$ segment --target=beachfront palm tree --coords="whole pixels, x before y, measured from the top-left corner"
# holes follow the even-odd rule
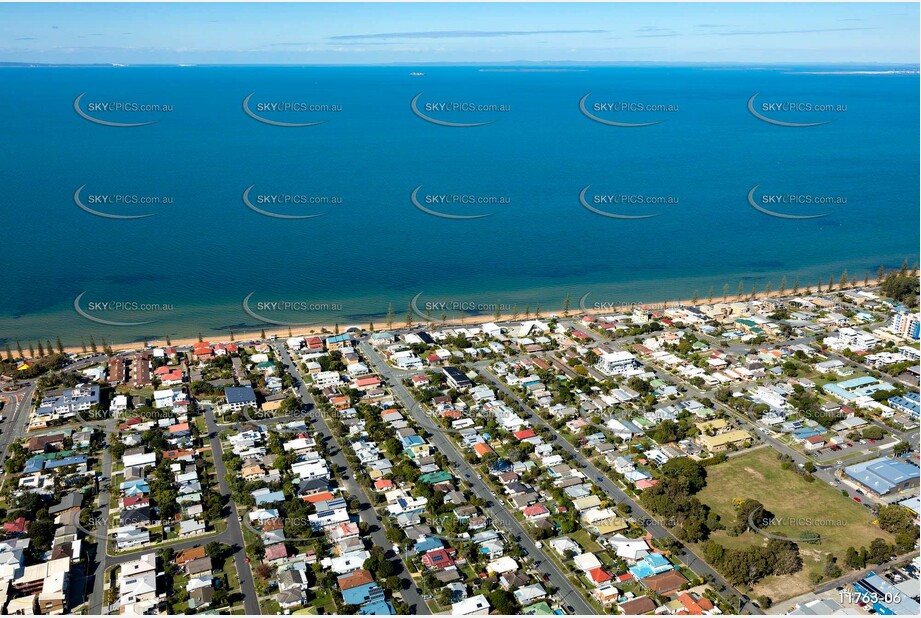
[[[199,342],[203,342],[203,337],[201,332],[199,332],[198,335],[198,340]]]
[[[820,294],[823,290],[822,289],[822,280],[823,279],[819,278],[817,286],[817,290]]]
[[[736,296],[739,300],[743,297],[744,293],[744,283],[741,279],[737,288],[737,292]]]
[[[728,299],[728,295],[730,286],[729,286],[728,282],[723,284],[723,302],[726,302]]]
[[[800,285],[799,276],[797,275],[794,280],[793,291],[794,294],[798,294]]]
[[[877,271],[877,281],[882,281],[885,277],[885,272],[886,274],[885,267],[881,264]]]
[[[865,273],[864,280],[864,286],[867,286],[869,283],[869,273]]]
[[[708,303],[711,304],[713,303],[714,289],[713,287],[710,287],[708,297]]]
[[[524,317],[525,317],[526,320],[530,318],[530,308],[529,304],[526,304]]]
[[[697,290],[695,289],[692,296],[691,303],[691,304],[696,306],[698,304],[699,298],[699,294]]]
[[[165,341],[167,346],[171,346],[171,339],[169,335],[167,335]]]
[[[848,272],[846,268],[842,273],[840,278],[839,281],[839,288],[843,288],[847,286],[848,282]]]
[[[90,340],[90,347],[93,354],[97,354],[97,345],[95,341],[94,336],[91,335]]]
[[[56,339],[57,349],[60,354],[64,354],[64,347],[61,340],[59,336]]]
[[[30,341],[29,346],[29,352],[30,358],[35,358],[35,350],[33,345]]]
[[[785,293],[786,289],[787,280],[785,274],[781,279],[780,283],[779,292],[782,296]]]
[[[541,309],[540,304],[538,303],[535,308],[535,317],[538,318],[540,317]]]
[[[335,323],[334,328],[334,334],[337,335],[339,334],[339,324],[337,323]],[[290,332],[290,328],[289,331],[289,337],[291,337]]]
[[[571,300],[570,295],[571,294],[567,293],[565,298],[564,299],[563,308],[563,312],[564,316],[568,317],[569,315],[569,309]]]
[[[234,331],[231,330],[229,333],[229,338],[232,343],[235,339]]]
[[[500,319],[501,315],[501,303],[497,302],[496,304],[496,308],[494,314],[494,318],[497,322]]]
[[[829,276],[829,283],[828,281],[827,291],[829,292],[833,291],[834,287],[834,276],[833,274]]]
[[[772,290],[772,284],[769,280],[765,285],[764,290],[765,296],[769,296]]]
[[[753,282],[750,295],[750,299],[755,299],[757,294],[756,290],[756,286]]]
[[[519,316],[519,312],[517,304],[515,304],[512,310],[512,314],[513,320],[517,320]]]
[[[50,341],[46,339],[46,345],[45,349],[46,349],[48,355],[52,355],[54,350],[54,349]]]
[[[904,276],[907,273],[908,269],[908,264],[907,259],[905,259],[902,264],[900,268],[899,274]]]
[[[16,346],[19,358],[21,359],[24,358],[24,355],[22,347],[20,342],[17,338],[16,341]]]
[[[406,326],[408,327],[412,327],[413,323],[412,314],[412,308],[411,303],[409,303],[407,308],[406,321]]]
[[[37,340],[37,345],[38,353],[39,357],[44,357],[45,355],[44,349],[42,344],[40,340],[38,342]]]
[[[291,338],[293,337],[292,330],[290,326],[288,329],[288,337]],[[337,333],[338,335],[338,332]]]
[[[11,349],[8,343],[6,345],[5,343],[6,360],[11,362],[13,358]]]
[[[387,316],[386,321],[388,330],[392,329],[394,317],[394,312],[392,303],[388,304]]]
[[[264,340],[266,337],[265,329],[263,328],[261,331],[260,338]]]
[[[440,315],[440,319],[442,323],[442,325],[445,325],[448,316],[447,316],[446,312],[442,312]]]

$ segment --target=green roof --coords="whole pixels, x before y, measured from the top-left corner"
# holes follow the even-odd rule
[[[428,484],[434,484],[450,480],[454,477],[451,474],[444,471],[440,471],[436,472],[428,473],[419,477],[418,481]]]
[[[552,615],[553,611],[546,601],[542,601],[524,608],[521,612],[525,615]]]

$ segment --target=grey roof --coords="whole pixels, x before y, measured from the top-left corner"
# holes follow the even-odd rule
[[[77,492],[73,492],[66,495],[62,498],[60,503],[49,508],[49,514],[54,514],[74,508],[78,508],[82,507],[83,495]]]
[[[243,403],[256,403],[256,398],[255,393],[251,387],[247,386],[242,386],[240,387],[229,387],[224,389],[225,394],[228,404]]]

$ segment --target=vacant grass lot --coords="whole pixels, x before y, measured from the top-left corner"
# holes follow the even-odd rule
[[[818,544],[798,543],[804,564],[803,569],[793,576],[767,577],[755,586],[755,594],[764,594],[776,601],[800,595],[814,588],[809,578],[812,573],[822,574],[826,555],[835,554],[843,571],[843,557],[848,546],[867,546],[878,536],[892,543],[892,538],[875,524],[872,512],[842,495],[840,491],[817,479],[811,483],[792,470],[783,470],[772,448],[760,448],[708,468],[707,485],[698,495],[699,499],[718,513],[723,521],[731,524],[735,519],[734,500],[739,499],[756,499],[775,517],[775,523],[766,528],[766,532],[795,539],[807,531],[822,536]],[[734,538],[723,530],[710,535],[712,539],[729,548],[743,548],[767,543],[767,537],[751,531]]]

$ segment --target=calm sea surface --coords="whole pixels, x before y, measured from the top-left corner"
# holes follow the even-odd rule
[[[278,322],[381,325],[390,303],[400,323],[412,298],[435,316],[493,312],[491,307],[559,309],[566,295],[589,306],[706,296],[743,287],[817,282],[846,269],[857,277],[917,259],[919,240],[918,75],[817,74],[806,69],[600,68],[560,71],[481,70],[475,67],[401,68],[276,67],[0,68],[0,158],[3,270],[0,286],[0,341],[106,336],[111,341],[252,332],[266,325],[245,310]],[[832,122],[805,128],[774,125],[750,114],[746,103],[757,92],[754,109],[765,117],[792,123]],[[129,128],[100,125],[77,115],[73,102],[83,92],[78,109],[103,122],[155,124]],[[803,220],[768,216],[749,205],[750,190],[758,206],[783,214],[828,216]],[[282,128],[246,115],[242,100],[252,93],[247,109],[272,122],[323,124]],[[286,216],[322,214],[310,219],[276,218],[251,210],[241,197],[248,187],[250,206]],[[491,124],[472,127],[445,126],[418,118],[409,105],[415,96],[419,113],[439,122]],[[418,206],[447,215],[490,215],[475,219],[448,219],[423,212],[410,198],[415,189]],[[588,93],[584,108],[598,119],[651,126],[618,127],[591,120],[578,105]],[[579,201],[582,190],[588,206],[609,214],[659,216],[621,220],[592,212]],[[143,219],[116,219],[92,215],[77,204],[107,215],[154,214]],[[153,111],[108,111],[114,105],[155,106]],[[95,322],[76,311],[106,322],[147,324],[123,327]],[[485,111],[445,111],[442,107],[472,106]],[[804,111],[804,104],[830,106],[829,111]]]

